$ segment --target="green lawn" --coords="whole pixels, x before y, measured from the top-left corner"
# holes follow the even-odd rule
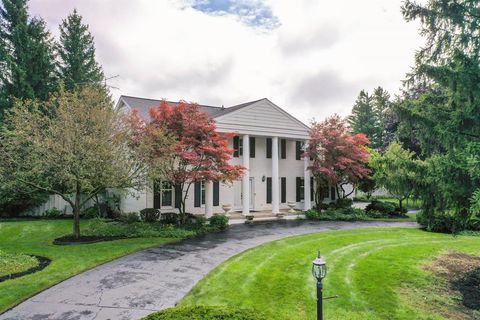
[[[21,253],[45,256],[52,260],[51,264],[45,269],[39,272],[19,278],[0,283],[0,313],[31,296],[53,285],[74,275],[100,264],[135,251],[176,240],[165,238],[138,238],[112,241],[83,245],[63,246],[53,245],[52,240],[62,235],[71,234],[72,224],[71,220],[39,220],[23,221],[0,221],[0,250],[9,253]]]
[[[326,257],[329,272],[324,282],[325,296],[339,295],[339,298],[325,301],[325,318],[330,320],[337,319],[379,319],[448,319],[436,313],[440,306],[442,310],[455,309],[459,296],[449,297],[437,290],[440,282],[423,267],[440,254],[453,250],[473,254],[480,255],[480,237],[472,237],[430,233],[413,229],[367,229],[365,230],[335,231],[289,238],[267,244],[253,249],[234,257],[220,266],[200,282],[181,303],[180,306],[195,305],[227,305],[251,308],[255,308],[265,313],[269,319],[315,319],[315,282],[311,275],[311,261],[315,258],[316,250],[320,249]],[[480,313],[477,312],[472,319],[479,319]]]

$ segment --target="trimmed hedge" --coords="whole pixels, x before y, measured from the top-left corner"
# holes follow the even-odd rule
[[[374,211],[382,213],[386,215],[387,216],[404,216],[407,211],[406,208],[399,209],[401,208],[397,205],[389,202],[383,202],[375,200],[374,199],[371,203],[366,206],[365,210],[367,213],[367,215],[370,211]]]
[[[193,306],[191,307],[177,307],[163,310],[143,318],[145,320],[267,320],[267,318],[263,316],[256,311],[247,309],[243,309],[231,307],[211,306]]]
[[[332,208],[325,211],[319,212],[317,210],[313,209],[308,210],[305,214],[306,218],[310,220],[337,221],[356,221],[369,220],[369,218],[362,209],[353,208],[333,209]]]

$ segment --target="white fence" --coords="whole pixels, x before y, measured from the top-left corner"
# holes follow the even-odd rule
[[[46,211],[53,208],[57,208],[65,214],[70,215],[72,214],[72,209],[69,203],[64,200],[63,198],[58,195],[50,195],[47,201],[43,204],[34,208],[29,209],[23,212],[22,215],[35,216],[40,216],[44,215]],[[84,205],[84,209],[90,207],[94,205],[94,200],[90,200]]]

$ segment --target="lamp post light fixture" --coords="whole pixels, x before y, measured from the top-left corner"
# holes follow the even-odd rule
[[[326,277],[327,269],[326,262],[320,254],[319,251],[317,258],[313,261],[312,266],[312,274],[317,281],[317,320],[323,320],[323,289],[322,280]]]

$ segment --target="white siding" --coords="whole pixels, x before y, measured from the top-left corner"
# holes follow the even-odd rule
[[[308,139],[309,135],[309,128],[298,120],[294,118],[277,106],[266,99],[225,115],[216,118],[218,131],[223,132],[238,132],[244,134],[249,134],[255,136],[275,136],[296,139]]]

